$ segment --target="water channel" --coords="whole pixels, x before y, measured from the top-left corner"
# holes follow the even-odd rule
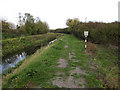
[[[42,47],[38,46],[37,47],[26,49],[24,51],[14,54],[8,55],[8,56],[4,58],[3,57],[2,64],[0,64],[0,75],[3,71],[3,73],[7,70],[12,67],[16,67],[14,66],[19,62],[23,60],[28,56],[34,54],[37,50],[41,48]],[[48,46],[52,43],[58,39],[56,39],[55,40],[48,42],[50,43],[46,46]]]

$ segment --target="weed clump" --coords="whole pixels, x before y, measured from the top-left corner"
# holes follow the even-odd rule
[[[88,42],[87,45],[87,51],[90,55],[95,56],[95,54],[98,49],[96,45],[92,43]]]

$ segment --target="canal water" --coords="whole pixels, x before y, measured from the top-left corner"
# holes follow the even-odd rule
[[[25,50],[21,52],[16,54],[8,55],[7,57],[3,58],[2,62],[2,66],[0,63],[0,75],[3,71],[3,73],[7,70],[12,67],[16,67],[14,66],[19,62],[23,60],[29,55],[30,55],[34,54],[37,50],[41,48],[42,47],[38,46],[37,47],[26,49]],[[54,40],[49,42],[48,46],[52,43],[58,39],[56,39]]]

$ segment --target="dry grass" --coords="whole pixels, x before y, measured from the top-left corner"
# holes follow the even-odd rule
[[[104,78],[104,81],[106,81],[107,86],[111,88],[117,88],[118,86],[118,74],[115,72],[119,72],[118,71],[116,67],[114,67],[110,70],[109,74],[108,72],[107,74]]]
[[[98,50],[97,45],[96,45],[92,43],[88,42],[87,45],[87,53],[92,56],[95,57],[95,52]]]
[[[102,79],[102,81],[106,87],[111,88],[117,88],[118,86],[118,72],[117,74],[118,70],[118,66],[117,66],[113,64],[114,62],[114,57],[110,54],[113,52],[110,52],[111,50],[115,50],[115,52],[118,48],[118,47],[111,45],[109,45],[109,48],[103,47],[103,50],[98,46],[95,44],[88,42],[87,45],[87,54],[88,54],[94,58],[96,58],[96,60],[102,60],[98,62],[100,62],[100,64],[98,63],[94,60],[94,62],[91,62],[91,66],[93,66],[92,63],[95,63],[93,64],[98,65],[98,70],[102,71],[101,72],[100,74],[99,72],[99,79]],[[110,58],[110,60],[113,59],[113,63],[111,63],[109,67],[108,64],[110,63],[109,60]],[[97,53],[99,52],[101,55],[102,59],[98,57]],[[109,51],[109,52],[106,52],[107,49],[111,49]],[[96,67],[91,68],[94,70]],[[99,51],[100,49],[101,51],[101,52]]]

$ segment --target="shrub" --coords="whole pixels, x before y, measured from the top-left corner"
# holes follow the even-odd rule
[[[78,22],[77,20],[77,24],[73,18],[72,22],[69,22],[68,24],[69,19],[67,22],[68,27],[69,25],[68,31],[69,31],[77,37],[77,38],[85,40],[84,39],[84,31],[87,31],[85,30],[89,31],[89,34],[88,39],[90,42],[99,44],[108,45],[110,44],[118,46],[118,22],[109,23],[95,22],[90,22],[86,23]]]

